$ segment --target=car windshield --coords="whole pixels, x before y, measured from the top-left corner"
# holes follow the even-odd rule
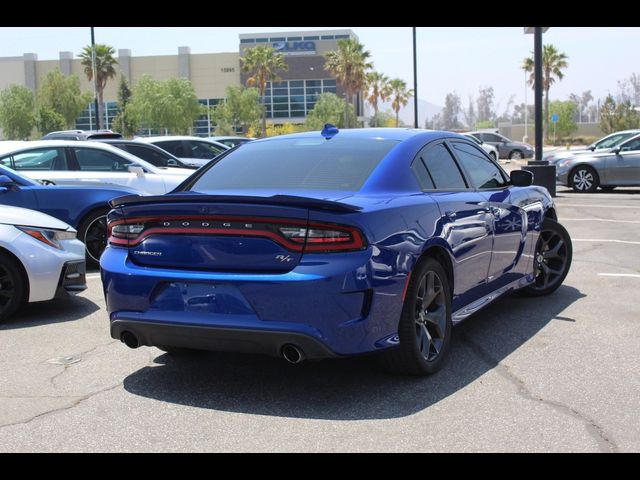
[[[216,162],[190,187],[191,191],[212,191],[228,189],[270,189],[337,190],[358,191],[382,159],[399,141],[376,138],[345,138],[335,137],[329,140],[322,138],[296,137],[262,142],[249,142]]]
[[[638,132],[631,132],[625,133],[613,134],[595,143],[595,149],[611,148],[632,137],[633,136],[637,135]]]

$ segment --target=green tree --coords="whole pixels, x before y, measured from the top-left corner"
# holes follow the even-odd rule
[[[265,100],[265,91],[268,82],[275,82],[278,78],[278,72],[289,70],[282,53],[278,53],[270,46],[259,45],[246,50],[244,57],[240,57],[242,71],[249,75],[246,83],[248,87],[257,87],[262,99],[262,137],[266,136],[266,110],[264,106]]]
[[[242,86],[230,86],[225,89],[226,96],[225,100],[217,105],[212,109],[211,116],[212,121],[216,124],[215,135],[235,135],[235,128],[241,128],[244,136],[250,128],[256,129],[259,124],[262,117],[263,109],[260,103],[260,94],[257,88],[246,88]]]
[[[356,118],[353,106],[333,93],[324,93],[319,96],[314,107],[307,116],[305,123],[305,127],[309,130],[322,130],[324,124],[329,123],[335,125],[339,128],[345,128],[345,111],[346,109],[349,124],[355,124]]]
[[[113,123],[123,136],[130,138],[136,133],[140,125],[138,119],[132,113],[129,107],[131,100],[132,94],[127,81],[122,75],[121,77],[118,90],[118,104],[119,111],[118,115],[114,118]]]
[[[495,123],[491,120],[483,120],[481,121],[477,121],[475,125],[475,129],[479,130],[480,129],[484,129],[491,128],[495,127]]]
[[[364,50],[364,46],[354,39],[342,39],[338,41],[338,49],[334,51],[330,51],[325,54],[325,69],[330,72],[336,77],[337,81],[342,87],[350,100],[351,105],[355,108],[357,96],[356,94],[364,89],[367,84],[367,71],[373,68],[373,63],[366,61],[371,55],[369,51]],[[345,105],[345,117],[348,118],[347,108]],[[347,129],[352,123],[347,123]]]
[[[385,111],[381,111],[376,114],[372,116],[369,122],[369,126],[374,127],[374,126],[379,127],[393,127],[395,124],[395,117],[391,110],[387,110]]]
[[[95,64],[96,90],[98,98],[98,128],[103,128],[104,114],[103,110],[104,106],[104,90],[108,81],[116,76],[116,72],[115,67],[118,63],[114,57],[115,51],[113,47],[102,44],[95,44]],[[81,64],[84,68],[84,72],[90,82],[94,80],[94,72],[92,59],[93,55],[93,50],[90,45],[84,47],[82,52],[79,56],[81,59]]]
[[[605,134],[612,133],[616,131],[629,129],[640,128],[640,116],[634,108],[629,100],[617,104],[612,95],[608,95],[603,104],[600,111],[600,126]]]
[[[570,101],[554,101],[550,103],[550,109],[552,114],[558,114],[558,122],[556,122],[556,133],[557,137],[566,137],[577,131],[578,128],[575,119],[578,110],[578,106],[573,101],[569,100]]]
[[[390,96],[388,97],[392,99],[392,109],[394,110],[396,118],[396,127],[399,127],[399,112],[402,107],[407,105],[408,101],[413,95],[413,89],[407,89],[407,85],[405,81],[397,78],[389,81]]]
[[[193,86],[189,80],[181,78],[170,78],[162,81],[154,80],[150,75],[145,75],[134,85],[132,99],[127,108],[138,122],[152,128],[166,129],[172,134],[187,134],[193,126],[194,121],[198,119],[204,112],[204,108],[199,102]]]
[[[80,114],[91,102],[92,96],[90,92],[81,92],[79,78],[75,75],[66,76],[56,69],[47,73],[37,94],[36,104],[39,118],[38,122],[41,133],[48,133],[51,127],[59,124],[61,118],[64,124],[54,129],[67,128],[74,128],[76,120]]]
[[[562,71],[568,67],[567,55],[559,51],[554,45],[549,44],[543,46],[542,59],[543,86],[544,96],[544,138],[548,138],[549,130],[549,91],[551,86],[557,79],[561,81],[564,75]],[[530,74],[529,79],[529,84],[535,89],[535,75],[534,66],[535,64],[533,55],[524,59],[522,68]]]
[[[379,72],[372,71],[366,74],[367,87],[366,98],[367,102],[371,104],[374,110],[374,114],[371,119],[370,124],[373,127],[377,127],[384,124],[378,122],[379,107],[378,105],[379,101],[386,101],[389,94],[389,78],[385,75]]]
[[[458,129],[462,126],[458,119],[458,116],[461,110],[461,98],[454,92],[446,95],[444,108],[442,110],[441,116],[443,124],[443,128],[447,130]]]
[[[477,122],[489,121],[494,119],[496,115],[493,109],[494,97],[494,92],[493,87],[489,86],[479,87],[479,95],[477,101]]]
[[[24,86],[12,84],[0,93],[0,128],[2,128],[4,137],[10,140],[24,140],[28,139],[36,123],[35,108],[35,98],[33,92]]]

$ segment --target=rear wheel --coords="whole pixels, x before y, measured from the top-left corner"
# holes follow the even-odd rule
[[[534,255],[534,265],[536,277],[534,282],[520,291],[525,296],[543,296],[552,293],[561,285],[569,271],[572,259],[572,242],[567,230],[560,224],[554,220],[548,218],[544,220]]]
[[[429,375],[439,370],[445,361],[449,348],[452,325],[451,316],[451,295],[447,275],[443,267],[435,259],[428,257],[419,262],[412,272],[412,276],[408,287],[398,328],[399,346],[385,352],[383,358],[388,368],[399,373],[415,375]]]
[[[597,172],[591,166],[583,165],[575,168],[570,174],[570,179],[573,190],[580,193],[591,193],[595,192],[599,184],[599,178]]]
[[[521,151],[517,150],[513,150],[512,153],[511,151],[508,158],[514,160],[521,160],[523,157],[523,155]]]
[[[0,251],[0,322],[14,314],[23,304],[25,300],[26,286],[26,281],[23,276],[21,267],[12,257]]]
[[[91,211],[80,223],[78,229],[78,238],[85,244],[86,250],[86,256],[87,266],[96,268],[99,267],[100,256],[106,247],[107,243],[107,225],[106,216],[109,210],[108,208]]]

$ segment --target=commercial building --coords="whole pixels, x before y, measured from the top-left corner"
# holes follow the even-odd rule
[[[328,92],[344,95],[334,76],[324,69],[325,53],[337,49],[338,39],[359,39],[353,31],[346,29],[302,32],[279,32],[267,34],[240,34],[238,52],[192,54],[188,46],[178,47],[178,55],[146,56],[133,56],[131,49],[118,49],[117,54],[117,77],[108,82],[104,92],[105,106],[105,125],[108,129],[118,112],[116,104],[117,96],[118,78],[122,74],[132,86],[145,74],[159,80],[175,77],[186,78],[191,81],[201,104],[212,107],[225,98],[225,90],[228,86],[245,84],[248,76],[241,72],[240,59],[247,49],[260,45],[269,45],[284,56],[289,70],[280,73],[281,80],[268,85],[265,100],[268,121],[279,124],[287,122],[302,123],[321,93]],[[0,57],[0,91],[14,83],[25,86],[35,92],[48,72],[57,67],[65,75],[74,74],[80,78],[82,90],[93,91],[93,84],[87,80],[79,59],[71,52],[60,52],[58,60],[38,60],[36,53],[26,53],[21,57]],[[91,129],[96,127],[94,105],[90,104],[77,120],[77,129]],[[205,136],[209,134],[213,126],[208,114],[194,123],[194,134]],[[362,95],[358,94],[357,115],[363,115]]]

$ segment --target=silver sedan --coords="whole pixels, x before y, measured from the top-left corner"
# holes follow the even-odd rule
[[[599,187],[604,190],[612,190],[618,186],[640,186],[640,135],[637,135],[607,152],[588,155],[584,154],[571,157],[558,161],[556,179],[559,184],[571,187],[577,192],[588,193],[593,192]]]

